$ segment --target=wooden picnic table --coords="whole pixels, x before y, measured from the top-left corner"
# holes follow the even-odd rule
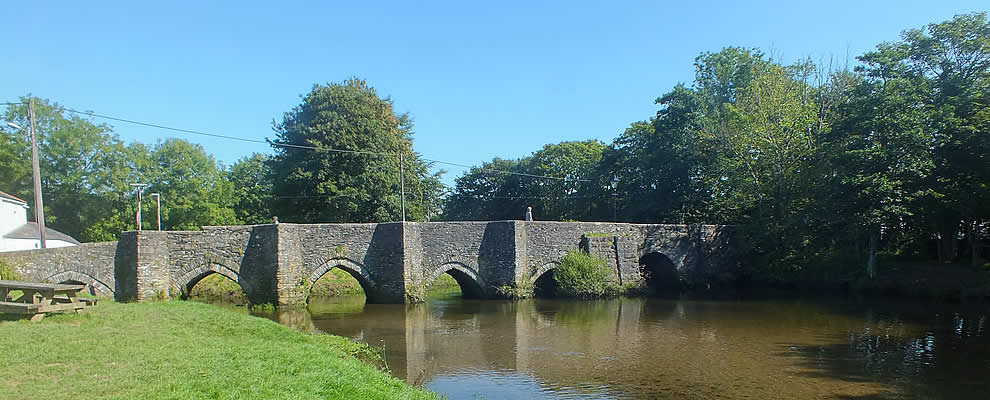
[[[47,312],[72,311],[76,312],[96,302],[91,300],[81,300],[77,295],[86,285],[62,284],[55,284],[0,280],[0,313],[8,313],[25,314],[30,316],[31,321],[40,321]],[[13,291],[21,291],[22,295],[15,299],[9,294]]]

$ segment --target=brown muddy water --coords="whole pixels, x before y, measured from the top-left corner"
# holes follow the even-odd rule
[[[451,399],[956,399],[990,399],[990,338],[987,306],[800,300],[700,301],[646,299],[618,299],[598,301],[541,300],[509,301],[447,299],[415,305],[365,305],[363,297],[334,299],[310,305],[309,310],[280,311],[270,317],[286,325],[344,336],[384,349],[391,374],[414,385],[422,385]]]

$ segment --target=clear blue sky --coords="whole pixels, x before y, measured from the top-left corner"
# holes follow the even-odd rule
[[[530,154],[546,143],[597,138],[608,143],[630,123],[655,114],[654,99],[680,82],[691,82],[695,55],[727,46],[759,47],[788,62],[801,57],[851,59],[883,41],[895,41],[902,30],[949,19],[955,14],[990,9],[983,1],[857,1],[607,2],[568,1],[540,4],[531,1],[453,2],[259,2],[244,1],[86,2],[6,1],[0,12],[0,99],[8,102],[28,93],[72,107],[118,117],[254,139],[273,137],[271,122],[295,105],[315,83],[339,82],[353,76],[366,79],[383,96],[391,96],[398,112],[409,112],[415,122],[414,149],[429,158],[474,165],[494,157],[516,158]],[[150,143],[165,137],[180,137],[199,143],[227,165],[253,152],[271,152],[269,147],[180,134],[121,123],[111,123],[123,140]],[[464,171],[446,166],[448,183]]]

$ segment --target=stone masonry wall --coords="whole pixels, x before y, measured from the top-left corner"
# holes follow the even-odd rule
[[[40,281],[76,280],[90,285],[95,293],[114,294],[119,301],[156,299],[186,294],[193,285],[209,274],[218,273],[238,282],[252,303],[304,304],[314,282],[334,267],[350,272],[362,284],[370,302],[396,303],[422,300],[427,286],[444,273],[451,273],[463,289],[483,297],[495,295],[495,288],[504,285],[531,285],[541,275],[554,267],[568,251],[580,249],[604,259],[615,272],[615,279],[622,284],[642,281],[639,260],[646,254],[659,253],[670,259],[683,278],[691,280],[731,280],[741,272],[734,228],[723,226],[650,225],[613,223],[494,221],[472,222],[354,224],[294,224],[206,227],[201,231],[158,232],[123,232],[118,243],[97,243],[63,248],[0,253],[0,258],[10,260],[25,279]]]
[[[117,242],[104,242],[100,243],[88,243],[75,246],[37,250],[29,250],[10,252],[0,252],[0,258],[10,263],[19,275],[19,279],[36,282],[57,283],[68,281],[77,281],[87,285],[87,291],[92,294],[111,296],[115,290],[114,263]]]
[[[402,233],[401,224],[278,224],[279,273],[278,290],[280,304],[294,304],[304,302],[313,283],[332,268],[340,268],[354,275],[365,289],[370,302],[402,302],[405,286],[403,280],[402,255]]]
[[[276,246],[275,229],[272,225],[257,225],[253,226],[228,226],[206,227],[201,231],[179,231],[167,232],[168,260],[163,272],[171,277],[168,288],[173,297],[179,294],[187,295],[192,286],[209,274],[218,273],[238,283],[252,303],[271,302],[275,300],[272,295],[276,283],[275,264]]]
[[[493,295],[493,288],[515,282],[516,274],[516,226],[514,221],[487,222],[406,223],[404,227],[406,240],[407,290],[414,296],[420,295],[433,281],[446,272],[451,271],[458,276],[469,278],[486,295]]]

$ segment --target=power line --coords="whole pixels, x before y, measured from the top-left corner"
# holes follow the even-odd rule
[[[154,128],[190,134],[252,143],[267,144],[275,147],[292,148],[328,152],[354,154],[398,157],[401,153],[394,153],[339,149],[295,144],[274,142],[267,139],[263,140],[253,139],[180,128],[105,115],[63,107],[62,110],[77,114]],[[420,158],[425,161],[438,164],[453,166],[495,173],[535,178],[576,182],[589,182],[589,180],[565,178],[500,170],[496,169],[471,166],[457,163],[433,159]],[[6,102],[7,106],[25,104],[22,102]]]
[[[507,199],[516,200],[529,199],[552,200],[575,199],[589,199],[595,197],[587,196],[476,196],[489,199]]]

